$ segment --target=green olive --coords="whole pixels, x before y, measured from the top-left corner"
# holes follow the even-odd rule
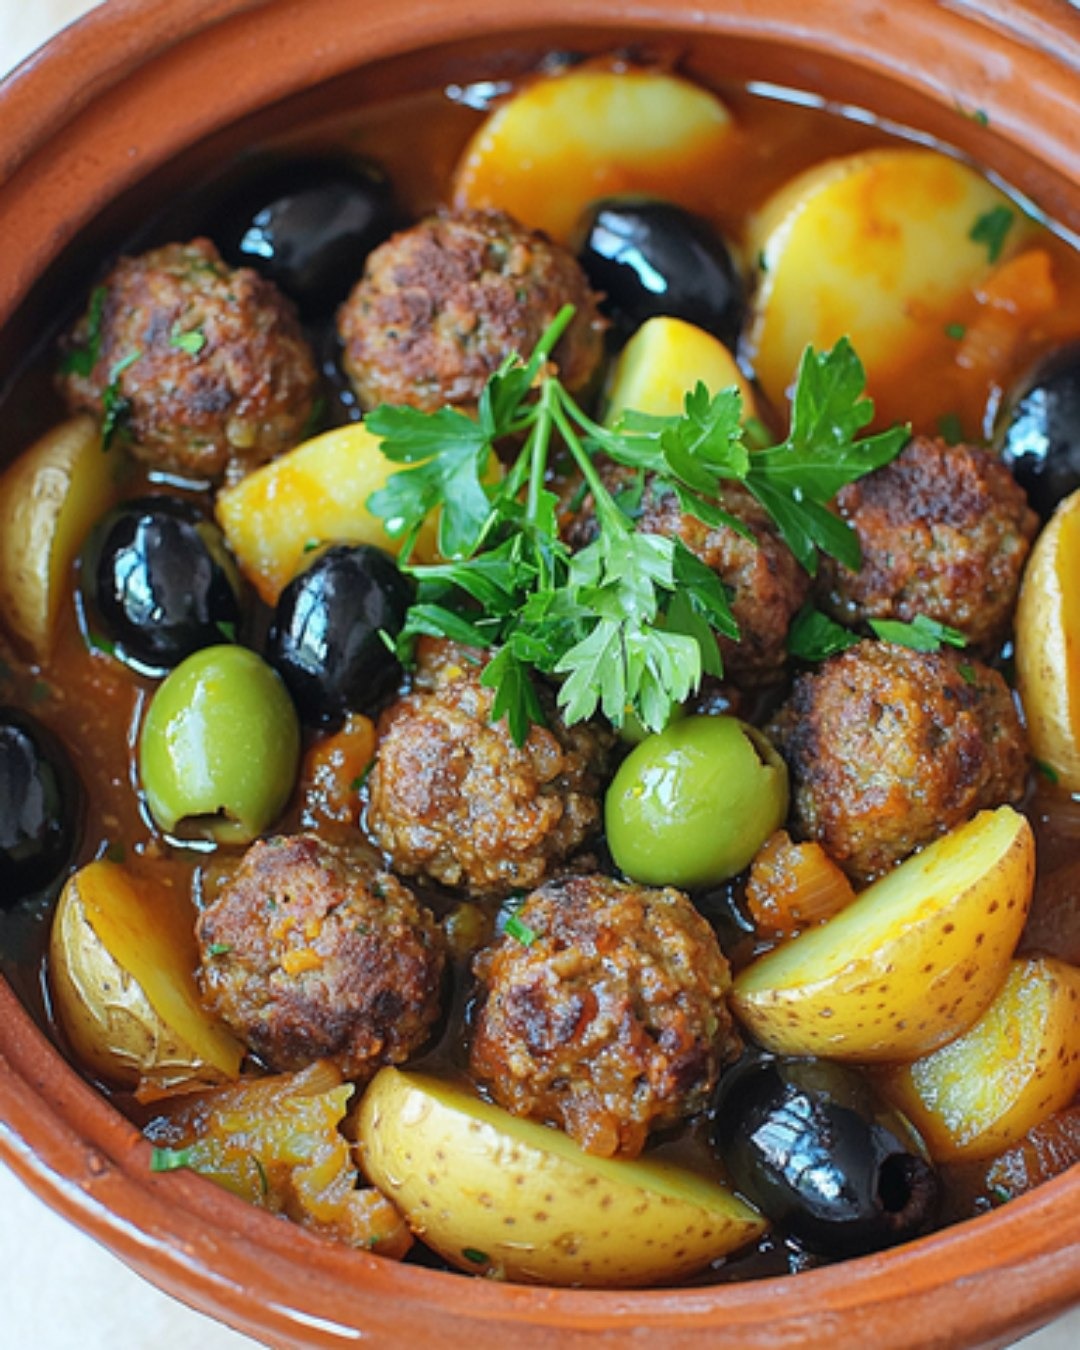
[[[296,780],[300,751],[300,728],[295,708],[280,676],[254,652],[236,645],[218,645],[200,650],[179,664],[154,693],[143,725],[139,749],[140,774],[147,804],[155,821],[165,832],[207,837],[225,842],[247,842],[266,830],[283,810]]]
[[[767,739],[756,729],[731,716],[696,715],[671,724],[662,732],[645,738],[623,761],[605,797],[605,820],[609,847],[615,863],[628,877],[646,884],[693,887],[716,884],[744,869],[767,837],[784,822],[788,803],[788,778],[785,764]]]

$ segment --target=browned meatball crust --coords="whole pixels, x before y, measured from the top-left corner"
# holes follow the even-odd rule
[[[950,653],[927,653],[892,644],[866,641],[823,664],[819,671],[799,676],[788,701],[767,730],[791,771],[794,827],[802,837],[817,840],[856,882],[866,882],[982,809],[1022,799],[1028,766],[1025,736],[1010,691],[998,672],[977,661]]]
[[[602,359],[604,324],[582,269],[569,252],[497,211],[440,212],[393,236],[369,255],[360,281],[339,311],[338,328],[344,347],[344,365],[364,409],[383,403],[407,404],[430,412],[446,405],[474,408],[489,377],[511,352],[526,357],[564,304],[574,304],[576,315],[552,355],[561,379],[574,392],[589,384]]]
[[[295,1071],[322,1057],[337,1062],[346,1078],[365,1079],[381,1064],[402,1062],[423,1044],[440,1013],[440,983],[445,957],[443,934],[430,913],[403,884],[359,852],[346,852],[310,835],[273,838],[253,844],[234,873],[199,917],[196,933],[200,952],[199,983],[205,1001],[271,1069]]]
[[[399,873],[423,876],[478,896],[503,895],[539,884],[594,833],[599,826],[602,774],[610,738],[598,729],[583,725],[567,728],[553,711],[545,728],[534,724],[523,747],[515,746],[505,721],[490,721],[494,693],[481,685],[482,655],[444,642],[422,643],[413,692],[394,703],[381,717],[375,766],[369,778],[368,831]]]
[[[851,624],[870,619],[895,619],[910,623],[919,613],[960,630],[971,644],[987,649],[1008,633],[1020,577],[1038,522],[1010,471],[985,449],[966,445],[949,445],[938,439],[915,437],[895,461],[843,489],[836,504],[857,533],[864,558],[858,573],[824,558],[818,586],[822,605],[841,621]]]
[[[106,400],[123,413],[118,424],[130,438],[132,453],[155,468],[195,479],[234,479],[299,441],[315,402],[317,375],[315,363],[290,302],[251,269],[230,269],[207,239],[173,244],[118,262],[65,343],[69,352],[97,354],[91,370],[84,375],[67,360],[60,387],[70,407],[103,416]]]
[[[721,636],[719,642],[726,675],[736,683],[774,677],[786,663],[786,637],[792,620],[801,607],[810,589],[810,579],[784,542],[770,517],[747,490],[735,484],[725,487],[718,504],[747,527],[752,537],[748,538],[730,526],[710,527],[682,509],[674,492],[646,490],[639,529],[672,538],[678,538],[727,585],[730,591],[732,611],[740,632],[737,642]]]
[[[599,875],[552,882],[528,896],[518,910],[516,931],[527,939],[505,934],[474,962],[482,999],[471,1049],[470,1068],[501,1106],[513,1113],[557,1123],[591,1154],[633,1156],[639,1154],[651,1129],[671,1125],[705,1108],[713,1092],[722,1063],[739,1051],[725,1000],[730,986],[729,969],[710,926],[681,891],[624,884]]]

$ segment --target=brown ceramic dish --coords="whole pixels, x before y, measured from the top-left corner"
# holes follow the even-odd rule
[[[756,78],[819,92],[938,136],[992,167],[1065,226],[1080,233],[1080,14],[1065,0],[910,0],[898,5],[869,0],[658,0],[654,3],[547,0],[541,22],[505,0],[305,0],[112,0],[16,73],[0,92],[0,334],[0,370],[13,370],[105,240],[193,169],[247,141],[353,100],[526,70],[552,46],[599,51],[637,40],[680,53],[685,69],[708,80]],[[1080,1298],[1080,1173],[1077,1169],[999,1211],[887,1254],[783,1279],[716,1288],[630,1293],[551,1291],[493,1284],[383,1261],[334,1246],[253,1209],[190,1174],[150,1175],[146,1141],[65,1063],[4,984],[0,984],[0,1154],[36,1192],[161,1287],[263,1341],[279,1346],[401,1345],[623,1345],[644,1334],[664,1345],[889,1347],[1000,1345],[1040,1325]]]

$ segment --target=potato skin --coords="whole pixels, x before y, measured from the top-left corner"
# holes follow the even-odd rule
[[[1071,1102],[1080,1088],[1080,970],[1054,958],[1037,956],[1013,961],[1001,990],[983,1016],[962,1036],[928,1056],[900,1069],[885,1079],[887,1093],[917,1127],[936,1161],[990,1158],[1018,1144],[1035,1127]]]
[[[57,1015],[73,1050],[84,1065],[110,1082],[138,1089],[148,1098],[173,1088],[212,1085],[237,1076],[244,1050],[201,1006],[194,982],[194,941],[170,897],[143,878],[134,879],[121,866],[100,860],[86,866],[70,878],[58,901],[50,934],[50,976]]]
[[[1017,686],[1027,722],[1033,757],[1050,768],[1062,787],[1072,792],[1080,790],[1080,670],[1080,622],[1076,590],[1080,573],[1080,490],[1062,502],[1034,544],[1021,587],[1015,618]]]
[[[614,1288],[673,1283],[762,1235],[766,1222],[723,1185],[667,1164],[589,1157],[558,1130],[513,1117],[456,1086],[412,1072],[383,1068],[366,1091],[357,1118],[362,1169],[405,1215],[415,1233],[457,1268],[523,1282]]]
[[[763,1047],[787,1055],[812,1055],[866,1062],[912,1061],[965,1032],[989,1006],[1002,982],[1024,925],[1034,883],[1035,840],[1026,818],[1007,806],[980,814],[927,847],[866,890],[835,917],[755,961],[736,976],[731,1002],[736,1015]]]
[[[0,614],[9,630],[39,661],[49,656],[58,612],[71,564],[89,529],[114,502],[117,491],[117,466],[123,462],[118,450],[103,450],[100,430],[91,416],[82,413],[58,425],[31,445],[0,477]]]

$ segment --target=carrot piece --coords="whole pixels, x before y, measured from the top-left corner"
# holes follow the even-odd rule
[[[842,909],[856,897],[847,876],[816,842],[794,843],[786,831],[779,830],[769,837],[752,862],[746,889],[747,908],[761,936],[789,937],[806,928],[823,922]]]
[[[980,306],[977,316],[967,329],[956,355],[957,365],[992,378],[1007,370],[1010,361],[1034,321],[1051,311],[1058,304],[1058,290],[1054,282],[1050,256],[1044,249],[1031,249],[1003,263],[992,272],[975,294]]]
[[[322,823],[355,824],[361,808],[361,787],[375,755],[376,733],[372,719],[359,714],[350,714],[339,731],[318,741],[306,755],[303,767],[304,824],[311,829]]]

